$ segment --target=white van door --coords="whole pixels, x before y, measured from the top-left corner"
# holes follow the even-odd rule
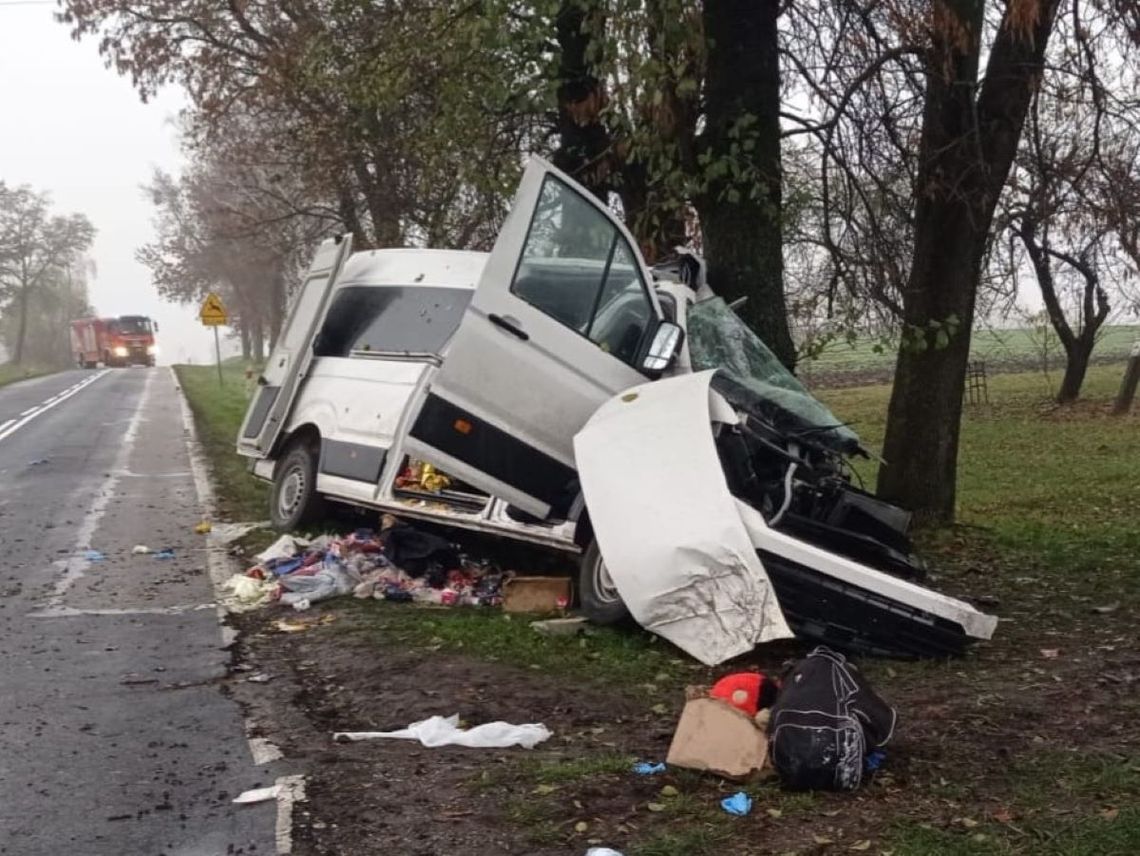
[[[405,448],[412,455],[435,463],[446,472],[540,517],[566,510],[577,494],[572,438],[599,406],[616,393],[647,380],[642,368],[663,318],[644,261],[626,227],[585,189],[542,159],[530,159],[510,213],[484,269],[473,298],[445,354],[444,361],[407,436]]]
[[[351,251],[352,237],[347,235],[340,238],[324,240],[318,249],[278,337],[274,349],[258,382],[260,388],[249,407],[238,438],[237,451],[244,456],[263,458],[270,454],[286,422],[297,392],[313,358],[312,347],[314,338],[324,317],[337,275]]]

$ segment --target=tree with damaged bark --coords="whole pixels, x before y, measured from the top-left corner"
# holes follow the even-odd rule
[[[93,243],[96,230],[84,214],[52,215],[49,197],[26,186],[10,188],[0,181],[0,298],[5,318],[14,317],[14,332],[10,340],[11,360],[20,366],[25,359],[32,313],[47,303],[70,267],[79,268],[83,255]]]

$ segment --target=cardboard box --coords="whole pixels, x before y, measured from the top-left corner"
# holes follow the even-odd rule
[[[509,579],[503,585],[503,608],[505,612],[516,613],[546,614],[570,608],[572,600],[572,586],[570,578],[560,577],[531,577],[523,576]]]
[[[711,772],[729,779],[742,780],[763,768],[766,762],[768,741],[765,732],[745,713],[718,699],[705,697],[687,701],[680,718],[666,760],[668,765]]]

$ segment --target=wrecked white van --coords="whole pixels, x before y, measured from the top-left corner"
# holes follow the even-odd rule
[[[273,523],[287,529],[319,517],[323,501],[332,500],[509,537],[581,554],[579,601],[592,620],[611,623],[628,615],[706,663],[720,662],[771,639],[799,635],[851,650],[909,656],[946,655],[991,635],[997,620],[917,583],[923,575],[906,535],[910,516],[854,487],[846,460],[862,451],[857,436],[814,399],[703,281],[703,264],[693,255],[651,271],[621,221],[567,176],[536,158],[526,169],[513,207],[491,253],[404,249],[352,253],[349,238],[323,243],[296,298],[240,431],[238,446],[257,476],[272,482]]]

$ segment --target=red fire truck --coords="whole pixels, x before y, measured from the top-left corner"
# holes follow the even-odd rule
[[[154,366],[157,352],[154,335],[159,327],[147,317],[130,315],[113,318],[87,318],[73,321],[71,325],[71,337],[72,349],[77,365],[82,368],[93,368],[100,363],[108,367],[135,365]]]

